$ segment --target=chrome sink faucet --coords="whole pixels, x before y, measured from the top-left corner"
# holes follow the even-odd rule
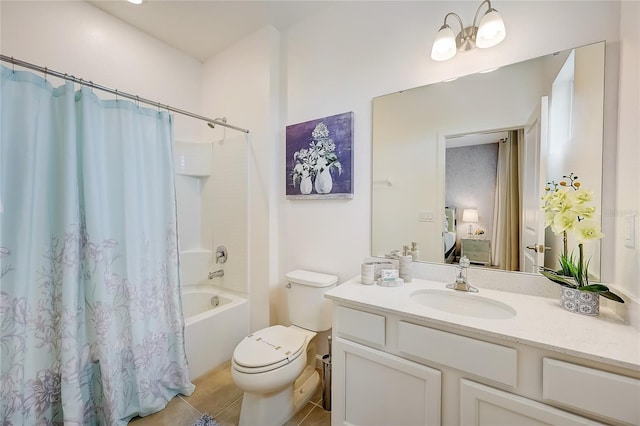
[[[456,271],[456,275],[455,282],[446,285],[446,287],[452,289],[460,291],[471,292],[478,292],[479,290],[468,283],[467,278],[467,269],[470,265],[470,260],[465,256],[460,257],[459,265]]]

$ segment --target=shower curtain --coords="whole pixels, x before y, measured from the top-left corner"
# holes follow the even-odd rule
[[[188,378],[179,287],[175,197],[172,158],[172,123],[168,113],[138,107],[135,103],[119,100],[102,101],[86,87],[74,92],[73,82],[55,88],[45,79],[34,74],[2,67],[0,147],[0,420],[3,425],[63,424],[68,425],[125,425],[131,417],[161,410],[176,393],[191,394],[194,388]]]
[[[523,129],[509,131],[508,139],[499,143],[494,210],[492,240],[492,264],[506,270],[513,271],[519,271],[520,235],[520,210],[519,153],[518,143],[523,137]]]

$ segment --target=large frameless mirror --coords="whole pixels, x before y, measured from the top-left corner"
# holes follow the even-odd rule
[[[539,265],[555,267],[562,243],[560,238],[545,228],[541,197],[547,182],[560,180],[570,173],[579,176],[583,187],[593,191],[596,210],[601,213],[604,80],[604,42],[543,56],[486,72],[377,97],[373,100],[372,183],[372,254],[378,256],[417,242],[417,261],[455,263],[463,251],[477,264],[485,267],[522,272],[537,272]],[[597,278],[600,274],[600,244],[596,241],[586,248],[592,274]]]

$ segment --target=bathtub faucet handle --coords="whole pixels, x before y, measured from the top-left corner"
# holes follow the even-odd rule
[[[215,259],[216,263],[225,263],[227,260],[228,256],[228,252],[225,246],[221,245],[216,248],[216,252]]]

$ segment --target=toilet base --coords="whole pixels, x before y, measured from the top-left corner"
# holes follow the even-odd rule
[[[320,374],[311,366],[307,365],[304,371],[294,384],[293,396],[294,400],[294,412],[291,416],[297,412],[309,401],[311,397],[318,388],[320,384]]]
[[[306,404],[317,389],[319,385],[320,381],[319,373],[310,366],[307,366],[295,383],[285,387],[280,390],[266,394],[262,394],[250,392],[244,392],[239,422],[239,426],[280,426],[285,423]]]

